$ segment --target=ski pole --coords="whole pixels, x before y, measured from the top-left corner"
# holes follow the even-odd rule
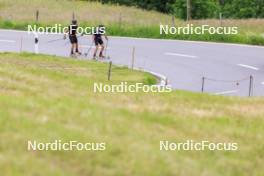
[[[78,35],[77,38],[78,40],[79,38],[85,36],[82,34],[80,35]],[[66,45],[70,43],[70,41],[68,41],[64,44]]]
[[[107,56],[106,57],[107,52],[108,44],[108,39],[106,42],[105,55],[106,58]]]
[[[86,58],[89,54],[92,48],[94,41],[92,41],[92,42],[87,52],[88,53],[85,53]]]
[[[57,41],[64,40],[63,38],[58,38],[60,39],[56,39],[48,41],[47,43],[52,43]]]

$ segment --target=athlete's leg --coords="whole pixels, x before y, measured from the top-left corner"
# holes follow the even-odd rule
[[[74,37],[75,46],[75,50],[77,54],[82,54],[79,52],[78,41],[77,36]]]
[[[103,55],[104,48],[105,48],[103,43],[102,45],[101,43],[101,48],[99,56],[101,57],[105,57]]]
[[[96,45],[93,56],[95,58],[96,57],[99,45]]]
[[[82,53],[80,53],[78,47],[79,49],[78,44],[77,42],[75,45],[75,47],[76,51],[75,49],[76,53],[80,54]]]
[[[71,46],[71,55],[75,54],[74,53],[74,46],[75,48],[74,44],[74,42]]]

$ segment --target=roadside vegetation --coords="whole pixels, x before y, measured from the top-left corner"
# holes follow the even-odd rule
[[[114,84],[126,81],[130,84],[137,82],[144,82],[148,85],[148,80],[154,79],[151,75],[114,66],[111,81],[107,81],[106,76],[108,65],[103,63],[83,61],[43,55],[1,53],[0,58],[0,148],[0,167],[1,175],[10,176],[18,176],[23,175],[32,176],[63,175],[67,176],[86,175],[94,175],[115,176],[119,175],[136,176],[149,175],[153,176],[168,175],[187,176],[185,175],[244,176],[252,175],[261,176],[263,169],[264,155],[263,150],[264,142],[264,98],[245,98],[223,97],[179,91],[168,93],[153,94],[149,93],[127,93],[123,94],[93,93],[93,83],[98,82]],[[101,152],[37,151],[27,151],[27,140],[35,140],[42,142],[52,142],[57,139],[66,142],[76,140],[83,143],[88,142],[107,142],[107,150]],[[159,151],[159,140],[166,140],[177,142],[184,142],[191,139],[197,141],[208,140],[214,142],[238,142],[239,151]]]
[[[221,42],[240,43],[258,45],[264,45],[264,31],[263,27],[264,23],[264,19],[227,19],[225,18],[221,21],[217,19],[199,20],[193,20],[188,22],[197,25],[201,25],[205,24],[213,26],[237,26],[239,30],[239,35],[211,35],[207,34],[201,35],[160,35],[160,30],[159,25],[161,24],[175,26],[186,26],[187,22],[174,17],[169,14],[161,13],[154,11],[149,11],[132,7],[122,6],[114,4],[102,4],[98,2],[77,1],[59,0],[55,1],[51,0],[34,0],[30,1],[26,0],[0,0],[0,28],[26,30],[28,24],[37,24],[40,26],[52,26],[56,23],[64,25],[68,25],[70,22],[74,13],[75,18],[79,20],[81,26],[96,26],[100,24],[105,24],[109,35],[120,36],[141,37],[150,38],[192,40]],[[39,10],[39,18],[36,22],[36,11]]]
[[[191,0],[189,4],[190,6],[191,18],[195,19],[199,19],[218,18],[220,12],[226,18],[233,18],[237,19],[246,18],[264,18],[264,2],[260,0]],[[135,6],[143,9],[152,10],[156,10],[165,13],[174,15],[179,18],[186,19],[187,13],[186,9],[188,0],[150,0],[152,1],[146,0],[88,0],[83,0],[86,1],[98,1],[104,3],[114,4],[118,4],[130,6]]]
[[[59,0],[55,1],[51,0],[34,0],[30,1],[26,0],[0,0],[0,28],[9,29],[27,30],[27,26],[36,24],[39,26],[52,26],[56,23],[64,25],[68,25],[72,18],[74,11],[75,18],[79,20],[81,26],[96,26],[100,24],[106,24],[108,35],[152,38],[190,40],[209,41],[221,42],[240,43],[258,45],[264,45],[264,19],[248,19],[240,20],[224,19],[221,21],[217,19],[205,20],[193,20],[188,22],[197,25],[201,25],[205,24],[213,26],[237,26],[239,30],[238,35],[212,35],[208,34],[200,35],[160,35],[160,30],[159,25],[161,24],[173,26],[186,26],[187,22],[173,17],[170,15],[153,11],[147,11],[133,7],[121,6],[113,4],[102,4],[98,2],[77,1]],[[39,18],[37,23],[36,19],[36,11],[39,10]]]

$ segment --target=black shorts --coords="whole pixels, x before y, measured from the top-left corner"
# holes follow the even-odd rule
[[[76,35],[69,35],[69,37],[71,44],[79,43],[78,42],[78,40]]]
[[[101,45],[103,45],[103,41],[102,38],[95,38],[94,41],[96,46]]]

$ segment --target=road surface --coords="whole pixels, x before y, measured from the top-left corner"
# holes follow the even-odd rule
[[[143,39],[120,37],[110,37],[107,53],[111,58],[114,64],[118,64],[131,66],[132,48],[135,47],[135,66],[140,68],[158,73],[166,76],[174,89],[179,89],[197,92],[200,92],[202,87],[202,78],[206,77],[204,84],[204,91],[211,94],[222,95],[248,96],[250,83],[249,76],[253,75],[253,96],[264,96],[264,47],[217,43],[198,42],[171,40]],[[10,51],[14,52],[25,51],[34,52],[34,35],[19,31],[9,30],[0,30],[0,52]],[[61,40],[48,42],[57,39],[61,39],[63,35],[57,35],[52,34],[48,35],[39,35],[39,52],[41,53],[62,56],[69,56],[70,44],[67,40]],[[91,36],[84,36],[79,38],[81,52],[86,52],[91,44]]]

